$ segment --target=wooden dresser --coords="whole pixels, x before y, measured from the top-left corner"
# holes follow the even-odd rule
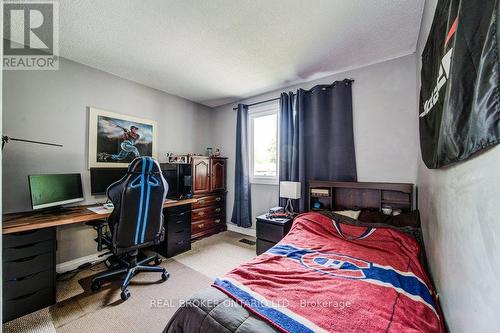
[[[198,201],[192,205],[192,209],[191,239],[199,239],[226,230],[226,196],[227,182],[226,180],[227,158],[219,157],[214,157],[194,156],[192,159],[192,169],[193,195]]]

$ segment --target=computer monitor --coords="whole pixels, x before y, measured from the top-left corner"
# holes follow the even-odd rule
[[[82,189],[81,174],[46,174],[44,175],[29,175],[29,185],[31,197],[32,208],[35,210],[58,206],[83,201],[84,197]]]
[[[105,194],[108,187],[113,183],[121,179],[127,172],[127,168],[90,168],[91,193],[93,195],[101,195]]]

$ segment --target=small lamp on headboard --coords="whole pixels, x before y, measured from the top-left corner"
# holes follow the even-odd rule
[[[292,214],[294,213],[293,208],[292,201],[290,200],[295,199],[300,199],[301,197],[301,182],[281,181],[280,184],[280,197],[285,198],[287,198],[287,203],[285,207],[285,211]]]

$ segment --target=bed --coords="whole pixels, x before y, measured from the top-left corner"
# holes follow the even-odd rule
[[[240,266],[215,281],[211,287],[195,295],[180,308],[166,326],[164,332],[383,332],[444,332],[444,326],[432,286],[420,258],[421,248],[417,235],[420,228],[407,225],[400,226],[384,223],[364,222],[331,212],[346,209],[368,209],[372,214],[374,209],[380,209],[392,200],[392,204],[404,213],[411,213],[413,200],[411,184],[310,182],[310,189],[320,187],[329,189],[327,197],[323,191],[321,211],[302,214],[295,219],[291,230],[278,244],[263,254]],[[313,203],[318,199],[309,195],[308,199]]]

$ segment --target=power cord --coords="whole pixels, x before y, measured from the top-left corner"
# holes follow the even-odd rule
[[[77,275],[78,273],[83,271],[87,269],[91,269],[96,265],[101,263],[103,261],[96,261],[94,262],[87,262],[80,265],[76,268],[75,269],[60,273],[56,273],[56,280],[59,281],[66,281],[71,279]]]

